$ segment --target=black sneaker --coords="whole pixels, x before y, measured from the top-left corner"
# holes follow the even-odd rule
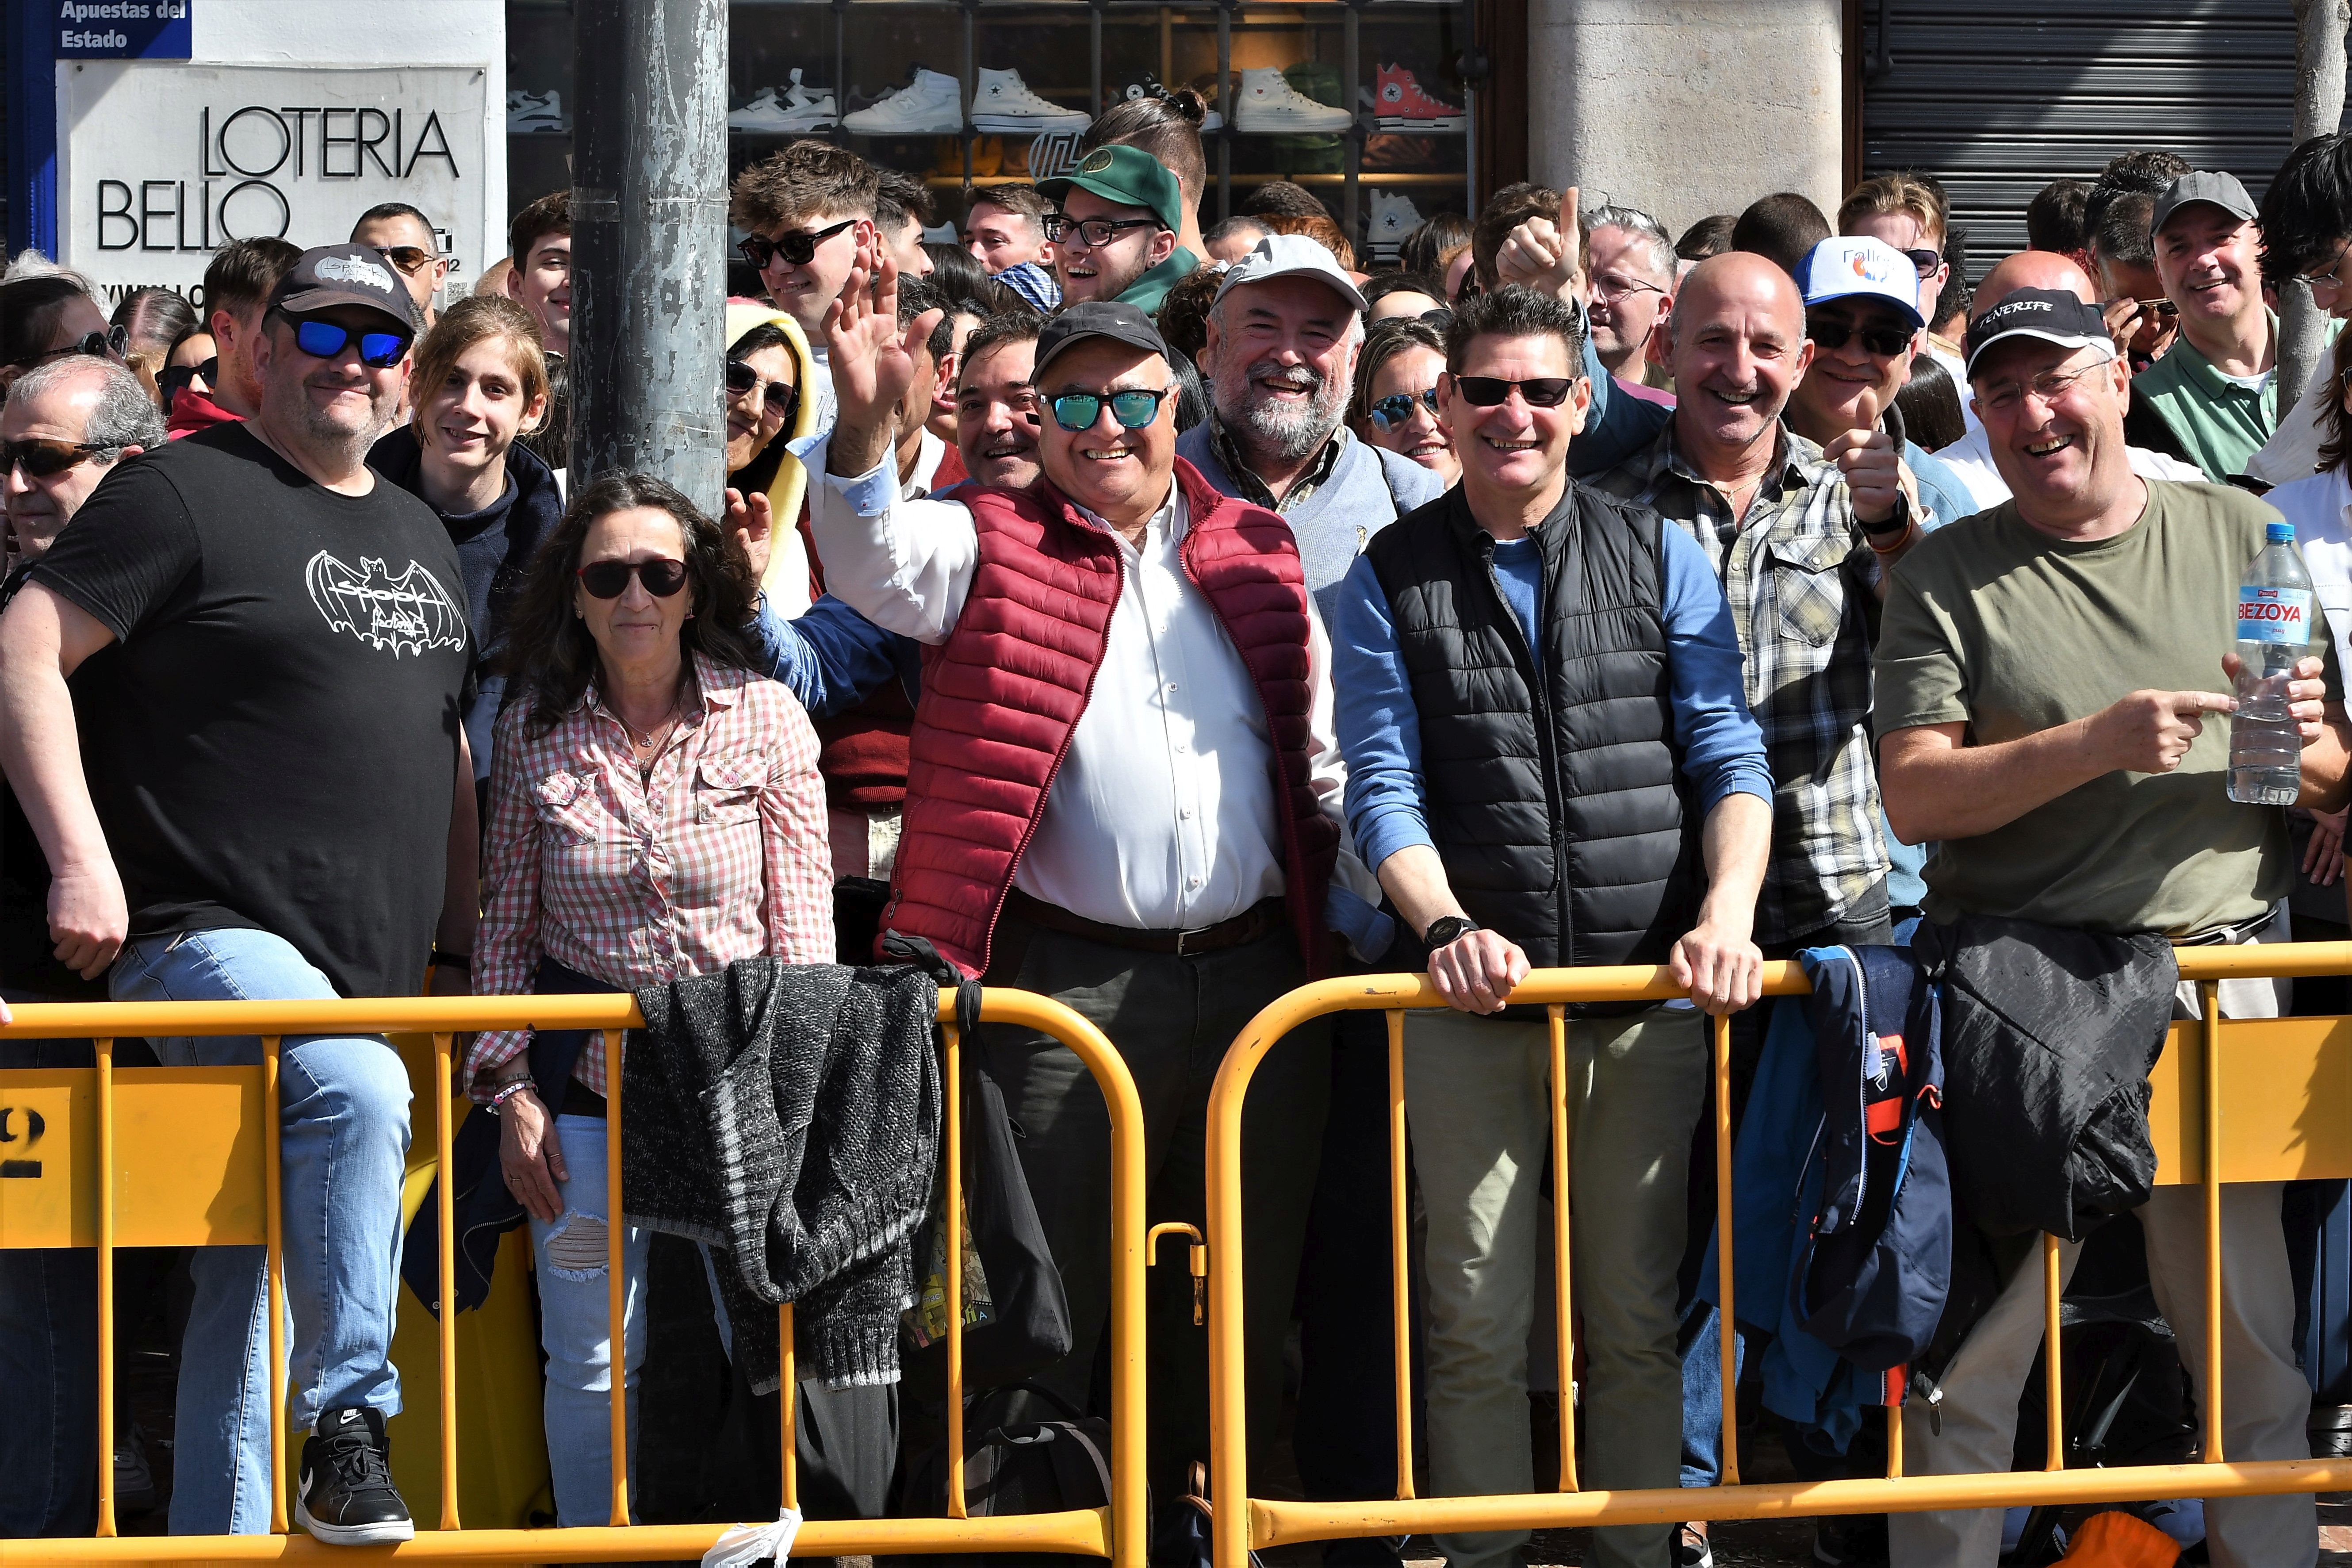
[[[366,1545],[409,1541],[415,1536],[412,1519],[392,1479],[388,1465],[388,1443],[383,1414],[371,1408],[353,1407],[325,1411],[303,1447],[295,1503],[295,1520],[317,1540],[332,1544]]]

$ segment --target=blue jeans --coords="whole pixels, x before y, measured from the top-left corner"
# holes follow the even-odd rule
[[[86,1248],[0,1249],[0,1539],[84,1535],[95,1529],[97,1466],[97,1316],[95,1254]],[[88,1040],[0,1040],[0,1068],[89,1068],[93,1056]],[[11,1000],[48,1000],[19,992]]]
[[[604,1525],[610,1521],[611,1448],[609,1408],[611,1355],[607,1196],[606,1122],[601,1118],[559,1114],[554,1127],[568,1178],[556,1185],[563,1211],[555,1221],[529,1220],[541,1301],[542,1347],[546,1353],[543,1418],[560,1526]],[[625,1373],[629,1451],[627,1460],[634,1510],[638,1432],[638,1375],[645,1355],[645,1313],[649,1231],[626,1226],[623,1238]]]
[[[408,1073],[383,1037],[288,1036],[280,1043],[281,1205],[289,1365],[295,1418],[306,1431],[324,1410],[365,1405],[393,1415],[400,1409],[398,1375],[389,1358],[399,1281],[402,1185],[410,1134]],[[270,1402],[266,1248],[248,1246],[196,1248],[190,1266],[195,1292],[184,1342],[177,1400],[172,1533],[266,1533],[270,1524]],[[129,942],[109,977],[115,1001],[324,1000],[337,995],[328,980],[282,939],[253,930],[222,929]],[[257,1037],[156,1038],[153,1047],[165,1066],[248,1066],[262,1059]]]

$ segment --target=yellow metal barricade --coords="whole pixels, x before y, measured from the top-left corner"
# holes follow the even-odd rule
[[[1522,1495],[1422,1499],[1412,1495],[1409,1254],[1405,1236],[1404,1014],[1444,1005],[1423,975],[1353,976],[1310,984],[1275,1001],[1254,1019],[1226,1056],[1212,1094],[1207,1149],[1214,1558],[1218,1568],[1248,1568],[1251,1550],[1336,1538],[2297,1492],[2352,1489],[2352,1459],[2233,1462],[2223,1453],[2220,1227],[2221,1183],[2352,1177],[2352,1017],[2224,1021],[2219,1015],[2219,981],[2352,973],[2352,942],[2179,949],[2181,977],[2200,985],[2201,1019],[2176,1024],[2155,1072],[2149,1121],[2161,1184],[2201,1184],[2206,1214],[2206,1363],[2210,1371],[2200,1460],[2190,1464],[2063,1470],[2058,1241],[2043,1238],[2048,1472],[1904,1476],[1901,1405],[1886,1407],[1889,1466],[1885,1478],[1752,1485],[1740,1483],[1734,1400],[1723,1400],[1722,1485],[1708,1489],[1580,1490],[1574,1445],[1566,1043],[1570,1004],[1665,999],[1683,994],[1664,967],[1537,970],[1513,993],[1512,1001],[1549,1009],[1560,1450],[1558,1490]],[[1388,1023],[1398,1498],[1376,1502],[1303,1501],[1249,1498],[1243,1317],[1241,1160],[1243,1100],[1265,1052],[1308,1019],[1340,1011],[1384,1011]],[[1722,1387],[1736,1385],[1728,1020],[1712,1020]],[[1810,990],[1801,965],[1766,963],[1765,993],[1788,996]]]
[[[466,1530],[459,1516],[458,1399],[451,1184],[438,1182],[438,1516],[405,1544],[375,1550],[323,1545],[288,1525],[278,1088],[280,1041],[285,1036],[411,1034],[431,1037],[434,1083],[450,1086],[455,1033],[522,1027],[602,1030],[609,1062],[619,1063],[625,1031],[644,1022],[627,994],[254,1003],[21,1005],[0,1038],[91,1038],[95,1068],[0,1071],[0,1247],[94,1247],[98,1251],[99,1524],[95,1538],[0,1542],[0,1563],[16,1568],[91,1563],[228,1562],[305,1557],[348,1562],[352,1552],[494,1563],[698,1558],[726,1526],[628,1524],[625,1379],[612,1379],[611,1523],[594,1528]],[[272,1428],[273,1533],[251,1536],[120,1536],[113,1504],[113,1249],[120,1247],[260,1245],[268,1250],[270,1360],[278,1382]],[[1057,1002],[1023,991],[984,991],[982,1020],[1036,1029],[1072,1049],[1092,1072],[1109,1110],[1111,1152],[1111,1500],[1107,1507],[1045,1514],[966,1518],[962,1423],[948,1421],[948,1517],[806,1522],[793,1546],[803,1556],[1034,1551],[1111,1558],[1123,1568],[1144,1568],[1147,1557],[1144,1466],[1144,1137],[1139,1097],[1122,1059],[1093,1025]],[[948,1408],[961,1409],[963,1370],[961,1047],[951,995],[943,995],[947,1346]],[[120,1069],[113,1065],[116,1037],[260,1036],[260,1067]],[[797,1504],[793,1308],[780,1305],[782,1498]],[[621,1215],[623,1096],[607,1098],[607,1214]],[[457,1106],[446,1090],[432,1095],[436,1169],[447,1169]],[[607,1226],[612,1321],[622,1320],[624,1226]]]

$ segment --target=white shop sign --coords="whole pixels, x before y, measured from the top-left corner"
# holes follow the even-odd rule
[[[302,247],[344,241],[359,214],[387,200],[408,203],[431,217],[443,252],[455,259],[449,288],[456,293],[490,259],[485,147],[487,72],[479,67],[288,68],[90,60],[59,65],[58,202],[61,260],[94,279],[108,306],[132,288],[158,284],[194,296],[213,251],[234,239],[277,236]]]

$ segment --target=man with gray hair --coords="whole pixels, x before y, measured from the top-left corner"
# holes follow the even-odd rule
[[[1307,237],[1269,234],[1228,271],[1211,306],[1200,365],[1209,393],[1210,417],[1179,437],[1178,449],[1216,489],[1281,513],[1293,528],[1310,589],[1326,612],[1339,583],[1369,535],[1441,493],[1444,486],[1428,469],[1357,439],[1343,424],[1364,333],[1362,295],[1325,247]]]
[[[1674,241],[1658,220],[1637,208],[1611,203],[1593,209],[1585,218],[1591,286],[1588,324],[1592,344],[1605,370],[1632,395],[1672,405],[1672,398],[1645,379],[1654,367],[1663,383],[1663,367],[1649,364],[1646,350],[1654,332],[1670,315],[1677,278]]]
[[[95,1528],[97,1322],[94,1254],[61,1248],[0,1250],[0,1382],[18,1393],[0,1405],[0,1470],[12,1483],[0,1490],[0,1538],[87,1534]],[[0,585],[3,605],[101,480],[123,461],[164,445],[163,418],[132,374],[110,360],[76,354],[45,361],[16,379],[0,410],[0,511],[6,524],[6,576]],[[106,1001],[107,986],[83,978],[57,962],[47,932],[48,864],[14,795],[0,787],[0,998],[9,1002]],[[0,1068],[89,1068],[92,1058],[87,1040],[0,1040]]]

